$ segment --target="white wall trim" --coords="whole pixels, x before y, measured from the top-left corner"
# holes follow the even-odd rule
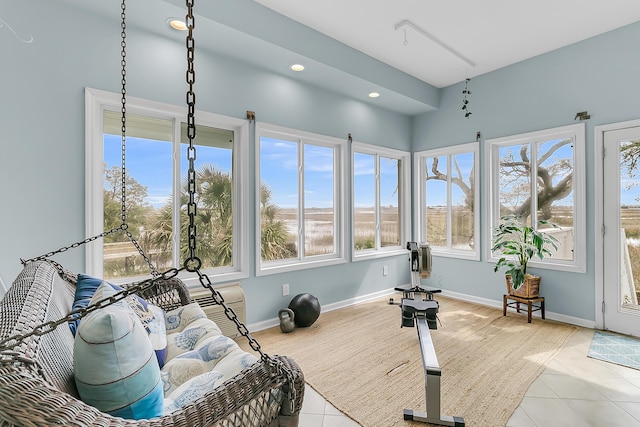
[[[502,301],[493,300],[460,293],[443,290],[442,295],[450,298],[495,308],[502,310],[503,306]],[[545,319],[552,320],[573,325],[592,329],[595,328],[595,322],[591,320],[579,318],[558,313],[550,312],[545,309]],[[533,313],[532,312],[532,317],[540,318],[542,314],[538,311]],[[516,314],[512,309],[508,313]],[[520,313],[524,313],[523,318],[526,314],[526,310]]]
[[[640,120],[631,120],[627,121],[607,124],[594,127],[594,226],[595,233],[594,244],[595,254],[594,258],[595,274],[595,324],[598,329],[604,329],[604,316],[602,310],[602,305],[604,301],[604,239],[601,230],[604,225],[604,213],[603,209],[604,203],[604,169],[602,152],[604,148],[604,132],[639,126],[640,126]]]
[[[325,313],[339,309],[374,300],[386,296],[395,294],[397,292],[392,288],[356,297],[325,305],[321,307],[321,313]],[[251,332],[255,332],[274,327],[279,325],[279,319],[277,317],[248,325],[246,326]]]
[[[322,313],[324,313],[358,304],[368,302],[385,296],[399,294],[392,288],[334,303],[322,307]],[[461,293],[444,290],[440,295],[450,298],[499,309],[502,310],[502,301],[494,300]],[[545,315],[546,319],[586,328],[594,329],[596,324],[594,321],[552,312],[546,311]],[[248,325],[248,329],[252,332],[256,332],[278,326],[280,321],[277,317],[264,321],[255,323]],[[540,312],[533,312],[532,317],[540,318]],[[522,315],[526,316],[526,310]]]

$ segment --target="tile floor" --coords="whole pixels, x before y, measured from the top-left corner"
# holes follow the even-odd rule
[[[640,427],[640,371],[593,359],[586,357],[594,330],[580,329],[567,343],[529,388],[521,403],[508,422],[506,427],[612,427],[616,426],[633,427]],[[342,414],[307,385],[300,421],[300,427],[356,427],[360,425]]]
[[[299,423],[299,427],[359,427],[360,425],[348,417],[343,414],[320,396],[317,392],[307,385],[305,389],[305,393]]]

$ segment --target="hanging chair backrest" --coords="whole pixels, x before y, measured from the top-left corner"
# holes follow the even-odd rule
[[[77,275],[67,271],[59,271],[60,267],[49,261],[36,261],[26,265],[0,304],[0,340],[7,338],[26,334],[48,322],[55,322],[66,317],[71,310],[74,300]],[[41,335],[33,335],[26,338],[11,351],[32,360],[35,364],[26,362],[18,365],[18,369],[28,370],[59,390],[78,398],[78,394],[73,376],[73,358],[74,338],[68,324],[65,322]],[[167,310],[191,303],[188,290],[178,278],[157,279],[155,284],[140,295],[144,299]],[[13,363],[6,355],[5,363]],[[4,358],[0,354],[0,362]]]
[[[27,333],[43,323],[56,320],[65,317],[74,300],[75,286],[62,279],[53,265],[44,261],[38,261],[25,266],[0,304],[0,338]],[[56,388],[77,398],[78,395],[73,377],[73,350],[74,338],[68,326],[63,323],[53,331],[41,336],[34,335],[28,338],[13,350],[36,362],[42,370],[39,375]],[[27,363],[24,368],[29,368]]]

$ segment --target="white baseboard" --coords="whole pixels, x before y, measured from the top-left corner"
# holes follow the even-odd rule
[[[329,304],[322,307],[322,313],[327,312],[366,302],[397,293],[393,288]],[[503,309],[503,303],[500,301],[444,290],[443,289],[441,295],[454,299],[474,303],[499,309]],[[546,319],[557,321],[591,329],[595,329],[595,321],[583,319],[552,312],[546,311],[545,314]],[[277,326],[279,325],[279,320],[277,317],[249,325],[248,328],[251,332],[255,332]],[[540,318],[540,312],[534,312],[531,316]],[[430,289],[426,286],[425,289]]]
[[[391,288],[388,289],[357,297],[325,305],[321,307],[321,313],[329,312],[335,310],[358,304],[373,300],[396,293],[395,289]],[[263,321],[251,324],[247,326],[251,332],[255,332],[274,327],[279,325],[279,319],[277,317]]]
[[[503,302],[455,292],[443,290],[441,295],[455,299],[501,309],[503,308]],[[594,329],[595,327],[595,321],[574,317],[552,312],[545,310],[545,318],[551,320],[587,328]],[[533,317],[541,318],[541,313],[539,311],[532,313]]]

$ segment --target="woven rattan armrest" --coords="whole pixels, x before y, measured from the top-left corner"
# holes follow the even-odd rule
[[[296,400],[291,413],[286,397],[287,390],[282,388],[284,380],[273,376],[264,362],[258,362],[225,383],[214,391],[170,414],[155,419],[134,421],[113,417],[103,413],[68,394],[60,391],[41,379],[26,366],[17,369],[16,365],[0,364],[0,426],[47,426],[54,425],[95,426],[162,426],[206,427],[229,425],[255,426],[262,425],[297,426],[304,392],[304,379],[298,365],[291,359],[285,356],[272,356],[279,359],[296,372]],[[277,412],[282,405],[282,413]]]

